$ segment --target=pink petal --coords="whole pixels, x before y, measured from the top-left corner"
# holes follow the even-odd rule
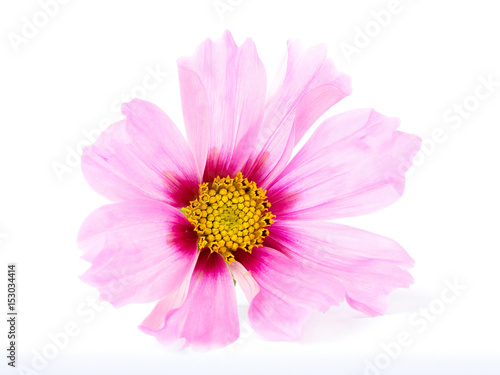
[[[352,307],[369,315],[381,315],[387,310],[388,294],[397,288],[405,288],[412,284],[413,280],[407,269],[413,265],[413,260],[400,245],[390,239],[358,229],[342,225],[324,222],[290,221],[279,221],[272,225],[272,236],[268,237],[266,245],[271,246],[283,253],[314,269],[319,273],[325,274],[338,280],[345,287],[346,300]]]
[[[118,307],[130,303],[152,302],[169,295],[179,288],[192,269],[197,257],[197,236],[192,230],[192,226],[180,211],[164,203],[151,200],[132,200],[104,206],[93,212],[83,223],[78,236],[79,247],[84,251],[83,258],[93,264],[80,278],[99,289],[101,299],[108,301]]]
[[[421,141],[419,137],[394,130],[400,125],[397,119],[385,117],[372,110],[364,109],[351,111],[332,117],[323,123],[269,188],[267,195],[272,205],[271,211],[281,219],[306,220],[330,219],[371,213],[396,201],[403,193],[405,181],[404,173],[411,164],[413,157],[419,149]]]
[[[247,159],[261,123],[266,91],[266,75],[265,70],[258,56],[253,42],[249,39],[240,47],[236,46],[230,32],[226,32],[222,38],[216,41],[206,40],[192,57],[178,60],[180,86],[184,117],[188,139],[194,150],[200,172],[205,174],[204,180],[209,180],[218,175],[236,174]]]
[[[163,201],[175,207],[184,207],[196,196],[200,180],[192,153],[186,141],[180,132],[166,114],[153,104],[137,99],[121,106],[126,119],[116,123],[102,133],[95,144],[86,148],[82,157],[82,169],[85,177],[92,188],[105,197],[113,201],[132,199],[154,199]]]
[[[346,75],[337,71],[332,62],[326,57],[326,47],[322,45],[303,50],[299,43],[289,41],[288,46],[288,57],[286,73],[283,81],[278,83],[276,92],[267,102],[262,125],[258,136],[254,154],[244,168],[244,174],[260,186],[265,188],[283,169],[289,160],[294,147],[314,122],[328,109],[340,100],[351,93],[350,78]]]
[[[166,344],[176,342],[182,342],[186,345],[191,345],[201,347],[212,347],[228,345],[236,340],[239,335],[239,327],[235,292],[232,278],[226,263],[219,254],[206,250],[201,252],[194,270],[186,300],[181,307],[168,312],[164,311],[164,326],[159,330],[154,330],[146,325],[139,327],[146,333],[153,335],[161,342]]]
[[[191,268],[188,272],[179,288],[174,290],[167,296],[163,298],[158,302],[153,310],[142,323],[141,326],[153,331],[161,330],[164,326],[166,314],[171,310],[179,308],[184,302],[187,296],[192,275],[196,263],[194,261]]]
[[[259,285],[252,276],[250,272],[239,262],[233,261],[230,265],[230,269],[233,276],[242,289],[247,299],[251,302],[255,296],[259,293],[260,289]]]
[[[251,272],[252,276],[260,286],[260,291],[251,302],[249,310],[249,317],[251,325],[263,336],[272,340],[289,340],[298,338],[303,324],[312,310],[326,311],[330,306],[339,304],[344,299],[344,289],[335,279],[316,271],[314,268],[305,267],[303,263],[288,257],[273,248],[261,247],[252,249],[252,254],[242,251],[236,252],[236,259],[240,262]]]

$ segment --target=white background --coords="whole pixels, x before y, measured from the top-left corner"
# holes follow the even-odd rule
[[[0,158],[2,182],[0,186],[0,311],[6,310],[7,262],[17,262],[19,323],[18,364],[26,367],[20,372],[6,367],[7,325],[3,316],[0,323],[1,373],[88,374],[196,374],[305,373],[328,374],[494,374],[500,365],[499,324],[499,179],[500,19],[496,1],[402,0],[390,18],[375,20],[390,8],[390,1],[308,1],[222,0],[230,9],[219,15],[212,0],[185,1],[73,0],[64,4],[16,49],[13,34],[23,37],[24,20],[44,22],[38,1],[3,1],[0,10],[0,99],[1,117]],[[190,54],[206,37],[217,38],[228,28],[239,44],[251,36],[271,78],[283,59],[287,39],[300,39],[307,46],[325,42],[338,68],[352,76],[353,94],[331,109],[327,115],[358,107],[372,107],[384,114],[401,118],[402,130],[422,136],[427,153],[420,153],[403,198],[381,212],[341,221],[399,241],[416,260],[413,287],[393,293],[388,315],[369,319],[343,305],[324,314],[315,314],[306,325],[301,343],[277,343],[264,341],[246,327],[245,302],[241,302],[242,339],[231,347],[206,353],[168,351],[136,328],[153,305],[130,305],[118,310],[98,303],[92,316],[89,299],[95,298],[96,292],[77,278],[89,265],[80,259],[75,236],[84,217],[106,201],[88,188],[73,153],[87,141],[83,131],[96,133],[101,123],[121,118],[115,106],[132,95],[140,95],[162,107],[182,129],[183,125],[177,79],[176,58]],[[56,353],[50,352],[50,334],[59,334],[68,324],[77,326],[77,334]],[[449,280],[465,287],[452,302],[439,302]],[[140,88],[144,79],[155,68],[162,72],[152,90]],[[408,332],[411,343],[398,352],[394,343],[402,332]],[[64,165],[69,169],[59,178],[53,166]],[[461,107],[465,108],[453,121],[447,118]],[[488,79],[497,83],[489,89],[480,82]],[[388,358],[383,345],[393,348],[393,358]],[[348,44],[357,50],[349,56],[344,50]],[[363,43],[360,32],[372,34]],[[43,352],[53,358],[40,362]],[[430,309],[430,316],[423,318],[423,309]],[[44,370],[34,372],[33,361]]]

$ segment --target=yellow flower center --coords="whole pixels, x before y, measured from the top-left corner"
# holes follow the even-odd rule
[[[268,227],[272,224],[275,216],[269,211],[270,205],[264,191],[256,186],[255,182],[245,179],[240,171],[234,178],[227,177],[223,178],[217,177],[210,183],[202,183],[199,187],[199,197],[181,210],[192,224],[199,237],[198,242],[198,249],[207,248],[222,255],[228,263],[234,260],[233,252],[240,248],[250,253],[252,248],[262,246],[265,237],[269,235]]]

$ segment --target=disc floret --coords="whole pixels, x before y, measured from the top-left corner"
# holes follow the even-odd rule
[[[271,205],[267,199],[266,193],[253,182],[244,177],[240,171],[234,178],[226,177],[217,177],[210,183],[206,182],[199,185],[199,197],[182,210],[192,225],[199,238],[198,243],[199,249],[207,248],[222,255],[229,264],[234,259],[233,252],[239,249],[249,252],[255,247],[262,246],[264,240],[269,234],[267,227],[273,224],[274,215],[269,210]]]

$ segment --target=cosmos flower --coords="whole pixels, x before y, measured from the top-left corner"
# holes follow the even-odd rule
[[[383,314],[387,308],[388,294],[396,288],[408,287],[413,281],[407,269],[413,265],[413,259],[393,240],[327,220],[370,213],[391,204],[403,194],[405,180],[404,173],[420,145],[420,138],[396,130],[400,122],[369,109],[354,110],[325,119],[292,159],[292,151],[307,131],[324,112],[351,92],[349,77],[335,69],[322,45],[303,50],[297,42],[289,42],[286,69],[283,76],[277,79],[274,92],[267,95],[266,73],[251,39],[238,46],[228,31],[219,41],[205,40],[192,57],[179,59],[178,67],[182,104],[187,140],[164,112],[151,103],[136,99],[122,106],[124,119],[112,125],[82,155],[82,167],[85,178],[94,190],[114,203],[99,208],[86,219],[79,232],[79,245],[91,265],[81,279],[99,289],[101,298],[118,307],[132,303],[158,302],[139,328],[163,342],[206,347],[223,346],[235,341],[240,335],[234,284],[240,285],[250,303],[248,314],[250,323],[259,334],[270,340],[293,340],[300,337],[302,325],[314,309],[323,312],[345,301],[353,308],[371,316]]]

